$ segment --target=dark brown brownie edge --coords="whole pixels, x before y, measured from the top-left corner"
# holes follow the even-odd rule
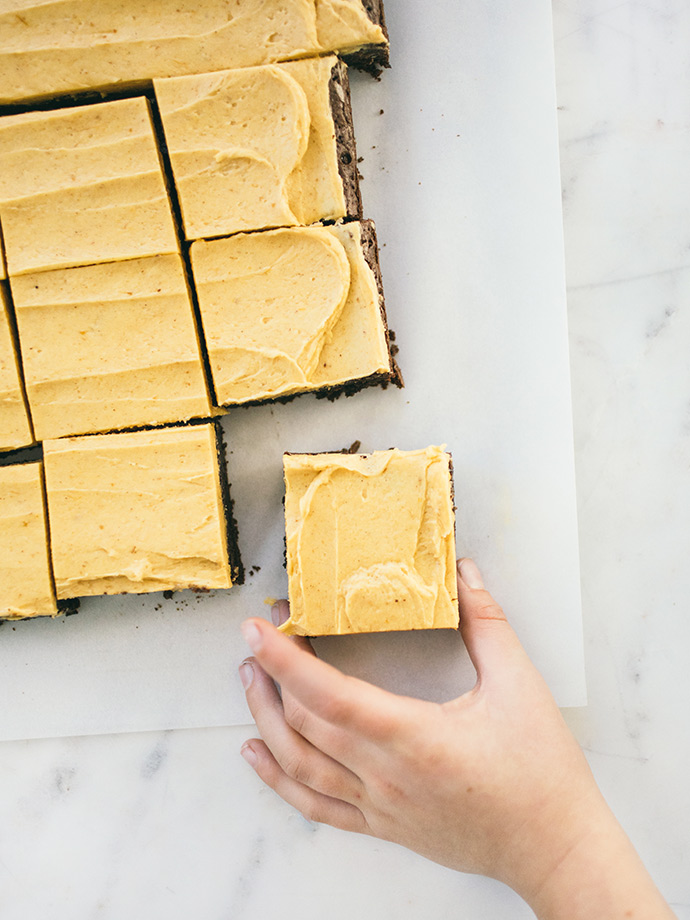
[[[363,6],[370,20],[375,24],[380,26],[386,38],[386,42],[381,44],[372,44],[366,45],[352,52],[344,52],[342,56],[349,65],[372,74],[373,76],[378,77],[383,69],[390,68],[388,34],[385,19],[383,0],[362,0]]]
[[[238,538],[238,527],[234,512],[234,508],[230,493],[230,487],[227,469],[226,447],[222,425],[217,419],[212,422],[215,432],[220,489],[226,528],[226,536],[228,559],[231,570],[233,585],[243,584],[245,579],[245,573],[240,554]]]
[[[362,214],[362,204],[360,191],[355,138],[347,66],[339,59],[332,68],[329,85],[329,97],[334,127],[339,174],[343,185],[347,217],[360,219]]]
[[[386,312],[384,292],[379,260],[379,253],[375,225],[373,220],[360,220],[362,252],[375,277],[378,293],[379,307],[385,332],[391,370],[386,374],[376,374],[333,386],[325,387],[315,392],[316,397],[334,400],[342,395],[350,396],[367,387],[379,385],[385,388],[391,383],[400,388],[404,388],[404,380],[395,356],[399,349],[394,343],[395,334],[389,329]]]

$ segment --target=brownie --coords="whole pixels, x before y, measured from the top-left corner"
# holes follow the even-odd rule
[[[366,45],[352,52],[343,53],[343,59],[351,66],[369,73],[376,77],[380,75],[383,69],[390,67],[389,50],[388,41],[384,44],[372,44]],[[388,40],[389,35],[386,25],[383,0],[362,0],[362,4],[370,19],[375,25],[379,25]]]
[[[348,217],[362,218],[362,203],[359,185],[359,177],[349,82],[347,68],[340,59],[332,68],[329,89],[330,102],[335,131],[338,167],[343,184]]]

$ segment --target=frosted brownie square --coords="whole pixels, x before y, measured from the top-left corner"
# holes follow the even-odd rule
[[[286,548],[291,617],[280,629],[289,634],[314,635],[458,627],[453,498],[450,455],[437,446],[415,451],[384,450],[367,455],[338,453],[284,455]]]
[[[0,451],[12,450],[31,445],[34,439],[24,395],[15,340],[10,319],[8,294],[3,283],[0,281]]]
[[[360,216],[361,210],[346,66],[333,56],[293,62],[154,81],[187,240],[226,235],[240,231],[309,224],[324,219]]]
[[[351,391],[371,383],[385,383],[398,378],[396,365],[390,354],[373,223],[369,221],[325,226],[281,229],[192,243],[191,260],[217,400],[222,405],[261,401],[312,390],[332,392],[347,386]]]
[[[9,10],[0,11],[0,103],[106,87],[127,86],[155,78],[261,64],[336,50],[359,66],[376,72],[388,64],[388,43],[381,0],[234,0],[231,8],[225,0],[148,0],[138,4],[115,4],[108,0],[12,0]]]
[[[50,567],[41,463],[0,466],[0,569],[0,619],[19,619],[40,616],[55,616],[58,612]]]
[[[146,98],[142,97],[83,106],[11,115],[0,118],[0,213],[9,275],[41,270],[176,252],[179,246]]]
[[[241,567],[234,537],[220,433],[214,423],[45,441],[44,459],[54,574],[58,598],[124,593],[141,593],[188,588],[228,588],[241,578]]]
[[[27,391],[36,436],[38,440],[208,417],[212,412],[191,301],[180,256],[165,255],[14,276],[12,282]]]

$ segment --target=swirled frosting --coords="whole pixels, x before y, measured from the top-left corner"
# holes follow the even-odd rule
[[[42,439],[160,424],[212,415],[189,293],[180,256],[172,254],[14,276],[12,282],[28,396],[37,438]]]
[[[195,242],[190,250],[216,394],[221,405],[273,398],[390,372],[390,361],[376,283],[362,251],[360,223],[350,223],[336,226],[297,228],[238,235],[225,239]]]
[[[225,524],[213,425],[203,425],[45,441],[44,448],[46,483],[53,550],[52,554],[57,596],[61,598],[128,592],[140,593],[187,588],[229,588],[232,580],[227,551]]]
[[[0,450],[11,450],[32,444],[34,440],[20,380],[18,359],[10,327],[7,303],[7,297],[4,287],[0,283]]]
[[[17,619],[42,615],[54,616],[58,613],[50,570],[41,467],[40,463],[0,467],[0,580],[0,618]]]
[[[414,451],[389,450],[365,455],[334,454],[284,455],[287,561],[291,615],[281,629],[288,634],[312,635],[454,627],[458,624],[454,528],[449,455],[440,446]]]
[[[233,0],[175,0],[71,0],[13,0],[0,11],[0,32],[3,38],[0,54],[0,103],[98,87],[137,82],[149,79],[262,64],[330,51],[351,51],[369,44],[388,44],[381,28],[370,20],[361,0]]]
[[[329,57],[154,81],[187,239],[196,239],[273,227],[301,225],[346,216],[347,210],[338,164],[329,92],[331,72],[337,59]]]

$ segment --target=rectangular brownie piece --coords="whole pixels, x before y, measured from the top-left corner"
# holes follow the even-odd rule
[[[38,440],[168,423],[210,416],[212,411],[191,300],[180,255],[173,254],[26,274],[11,278],[28,398]]]
[[[360,66],[375,71],[388,64],[388,43],[381,0],[235,0],[231,5],[225,0],[150,0],[143,3],[113,3],[109,0],[13,0],[10,10],[0,11],[0,105],[88,89],[125,87],[155,78],[256,65],[331,51],[341,52]]]
[[[3,282],[0,282],[0,451],[13,450],[31,445],[34,439],[26,404],[14,334],[11,320],[8,293]]]
[[[177,252],[179,245],[146,98],[142,97],[0,117],[0,213],[9,275],[42,270]]]
[[[319,44],[324,51],[335,51],[350,65],[378,75],[383,68],[389,67],[389,43],[384,11],[383,0],[340,0],[317,0],[316,7]]]
[[[292,635],[320,635],[436,628],[457,628],[458,620],[451,456],[438,446],[414,451],[387,450],[365,455],[342,453],[284,455],[286,548],[291,616],[281,629]]]
[[[361,216],[361,207],[346,66],[334,56],[285,63],[154,81],[155,88],[186,236],[190,240],[275,227],[305,225],[318,221]]]
[[[124,593],[144,593],[166,590],[228,588],[242,578],[234,539],[222,447],[215,422],[132,432],[45,441],[44,456],[53,563],[58,598]]]
[[[41,463],[28,463],[0,467],[0,586],[0,619],[20,619],[38,616],[56,616],[58,612],[50,566]]]
[[[374,227],[371,220],[332,225],[280,229],[192,243],[190,254],[216,395],[220,405],[260,402],[308,391],[335,393],[344,389],[351,392],[371,383],[400,382],[396,363],[391,356],[378,266]]]

